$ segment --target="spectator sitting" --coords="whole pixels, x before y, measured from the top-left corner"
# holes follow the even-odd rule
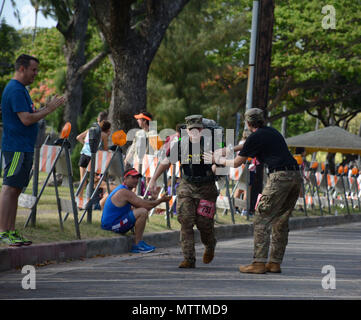
[[[139,197],[133,192],[131,190],[137,186],[139,179],[142,175],[132,167],[124,173],[124,178],[123,183],[113,190],[108,197],[103,198],[100,203],[104,207],[101,220],[101,225],[102,229],[112,231],[118,233],[126,233],[135,226],[135,242],[130,252],[137,253],[145,253],[154,251],[155,247],[147,244],[142,240],[145,227],[148,216],[148,211],[157,206],[162,202],[166,202],[170,200],[171,196],[164,195],[160,198],[156,200],[146,200]]]

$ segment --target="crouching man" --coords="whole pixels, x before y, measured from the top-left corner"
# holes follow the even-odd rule
[[[125,233],[134,227],[135,227],[135,242],[132,247],[131,252],[136,253],[145,253],[154,251],[156,247],[146,244],[142,239],[149,211],[160,204],[162,202],[168,202],[171,198],[171,196],[164,195],[160,198],[156,200],[146,200],[139,197],[131,190],[136,187],[138,183],[138,180],[142,175],[133,168],[128,170],[124,174],[123,184],[120,185],[112,191],[105,201],[104,208],[102,213],[101,224],[102,229],[112,231],[118,233]]]

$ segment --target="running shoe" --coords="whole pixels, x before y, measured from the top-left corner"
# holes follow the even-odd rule
[[[147,248],[154,249],[152,250],[156,249],[156,247],[148,244],[144,241],[142,240],[137,243]]]
[[[22,245],[27,246],[32,244],[32,241],[29,240],[24,237],[20,234],[18,230],[13,230],[15,231],[9,231],[9,234],[15,238],[16,239],[17,239],[22,242]]]
[[[133,244],[131,251],[133,253],[148,253],[154,251],[154,249],[152,248],[146,247],[142,245],[139,242],[138,245]]]
[[[18,239],[11,235],[9,231],[5,231],[7,232],[1,232],[0,235],[0,242],[3,243],[4,243],[10,246],[19,247],[23,245],[23,242],[19,239]]]

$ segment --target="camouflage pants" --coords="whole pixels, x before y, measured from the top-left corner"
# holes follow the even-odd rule
[[[195,245],[193,228],[195,224],[200,233],[201,240],[205,247],[211,249],[215,248],[216,242],[214,234],[214,220],[200,215],[196,213],[199,202],[202,199],[216,202],[218,194],[216,187],[214,183],[207,183],[200,186],[195,185],[186,181],[182,180],[180,184],[177,188],[177,218],[181,226],[181,244],[182,250],[185,260],[192,262],[195,261]]]
[[[264,189],[255,214],[254,227],[254,262],[266,262],[268,257],[270,242],[271,231],[272,233],[271,248],[269,262],[281,263],[283,258],[288,241],[288,234],[289,230],[288,225],[289,218],[299,196],[301,187],[301,174],[297,171],[278,171],[280,172],[271,173]]]

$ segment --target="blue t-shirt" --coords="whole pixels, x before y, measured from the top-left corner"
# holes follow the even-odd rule
[[[35,111],[33,103],[27,90],[23,84],[12,78],[3,91],[1,102],[3,127],[2,144],[2,151],[23,152],[34,152],[34,147],[38,132],[38,125],[37,123],[27,126],[23,124],[17,114],[17,112],[27,112],[32,113]]]
[[[131,210],[131,204],[129,203],[122,207],[118,207],[113,204],[111,200],[112,196],[118,191],[122,189],[129,189],[124,185],[120,185],[112,191],[108,197],[105,203],[102,215],[101,222],[101,227],[106,230],[111,230],[113,225],[119,222],[119,219],[124,216],[128,214]]]

